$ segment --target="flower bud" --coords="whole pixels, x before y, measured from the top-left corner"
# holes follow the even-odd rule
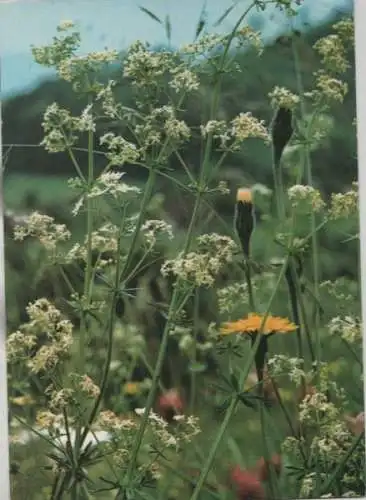
[[[250,239],[255,226],[255,217],[251,190],[242,188],[237,191],[237,200],[235,212],[235,228],[241,243],[242,249],[245,256],[249,258],[249,253]]]
[[[292,118],[292,111],[285,107],[279,107],[274,117],[272,124],[272,138],[274,157],[274,162],[276,167],[278,167],[284,150],[290,139],[293,133]]]

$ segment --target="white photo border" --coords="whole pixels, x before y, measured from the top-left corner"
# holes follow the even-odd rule
[[[366,49],[366,0],[354,0],[355,39],[356,83],[357,132],[359,199],[360,227],[360,276],[362,291],[363,344],[363,358],[364,368],[366,364],[366,333],[365,329],[366,307]],[[0,451],[1,455],[0,470],[0,490],[1,500],[10,500],[9,434],[8,423],[7,369],[5,344],[6,340],[6,319],[5,286],[4,234],[3,178],[2,147],[1,90],[1,46],[0,49]],[[366,386],[364,382],[364,401],[366,401]]]

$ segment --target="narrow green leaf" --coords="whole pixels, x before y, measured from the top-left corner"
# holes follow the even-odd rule
[[[167,38],[170,44],[171,40],[172,27],[171,25],[170,16],[168,15],[166,15],[165,20],[165,30]]]
[[[239,382],[237,378],[234,373],[231,373],[230,376],[230,382],[233,389],[237,392],[239,392],[240,388],[239,387]]]
[[[202,7],[200,15],[197,23],[195,32],[194,41],[196,41],[202,32],[205,26],[206,26],[207,20],[206,5],[206,1],[205,1]]]
[[[140,10],[146,14],[151,18],[160,24],[163,24],[160,18],[151,11],[148,9],[142,6],[138,6]]]
[[[238,2],[234,2],[231,6],[227,8],[224,12],[214,24],[214,25],[212,26],[217,27],[223,22],[236,6],[237,6]]]

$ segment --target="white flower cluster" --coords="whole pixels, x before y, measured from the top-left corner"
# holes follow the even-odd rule
[[[197,55],[204,54],[208,55],[210,52],[223,46],[226,40],[225,36],[214,33],[210,34],[205,34],[196,41],[196,42],[182,46],[179,51],[180,53],[190,55]]]
[[[68,183],[71,188],[83,191],[86,193],[78,199],[71,213],[75,216],[79,213],[84,204],[86,198],[95,198],[109,195],[116,199],[121,203],[127,200],[127,195],[134,194],[140,194],[141,190],[136,186],[131,186],[125,183],[121,182],[121,178],[126,174],[119,172],[105,171],[95,180],[91,188],[88,190],[87,184],[85,183],[79,178],[70,179]]]
[[[109,80],[106,85],[102,86],[102,87],[97,94],[95,98],[96,102],[100,102],[106,117],[114,119],[118,118],[122,113],[123,107],[121,103],[116,102],[115,95],[114,97],[113,89],[116,85],[116,80]]]
[[[229,315],[233,313],[239,304],[241,308],[245,304],[249,303],[248,287],[246,283],[242,283],[238,282],[219,289],[217,291],[218,302],[219,310],[220,314]]]
[[[100,145],[106,145],[108,151],[106,156],[112,166],[121,166],[127,163],[133,164],[137,162],[140,156],[140,152],[136,145],[127,140],[121,136],[116,136],[113,132],[109,132],[100,137]]]
[[[343,102],[345,97],[348,92],[348,84],[337,78],[323,70],[320,70],[314,73],[315,81],[315,89],[304,93],[304,97],[311,99],[316,104],[324,106],[324,104],[341,103]]]
[[[159,85],[159,81],[162,76],[172,68],[173,62],[173,56],[171,53],[164,51],[151,51],[148,43],[144,43],[138,40],[130,46],[123,64],[123,75],[130,80],[133,85],[139,88],[143,88],[150,87],[155,88]]]
[[[236,248],[236,244],[231,238],[214,233],[200,236],[197,240],[198,244],[198,251],[185,254],[181,252],[176,259],[166,261],[163,265],[161,271],[163,275],[173,274],[178,278],[191,283],[197,286],[205,286],[209,287],[213,285],[216,277],[226,264],[232,261],[234,252]]]
[[[313,187],[308,185],[301,185],[297,184],[292,186],[288,189],[288,195],[291,205],[293,209],[304,208],[310,209],[315,212],[319,212],[325,207],[325,203],[323,200],[319,191]]]
[[[69,240],[71,235],[71,234],[64,224],[56,224],[53,217],[35,212],[33,212],[21,226],[16,226],[14,230],[14,239],[21,241],[28,237],[36,238],[47,251],[53,254],[55,253],[58,244]]]
[[[57,67],[62,61],[71,58],[80,45],[80,33],[74,30],[71,34],[53,38],[53,44],[39,47],[32,46],[32,54],[36,62],[41,65],[48,67]],[[59,33],[65,32],[74,27],[74,23],[71,21],[65,21],[60,23],[57,29]]]
[[[285,355],[280,354],[274,355],[268,360],[267,365],[272,377],[276,377],[286,375],[293,382],[298,386],[300,386],[302,381],[307,378],[307,374],[304,370],[304,360],[300,358],[291,358]]]
[[[210,133],[214,139],[219,139],[221,148],[229,150],[236,150],[240,149],[242,143],[251,138],[258,138],[263,140],[267,143],[270,142],[270,135],[262,120],[258,120],[249,112],[244,113],[242,112],[232,120],[229,124],[222,120],[210,120],[204,125],[200,126],[202,137],[206,138]]]
[[[91,250],[98,252],[99,256],[98,260],[94,265],[99,269],[100,269],[114,262],[114,258],[118,248],[119,227],[109,222],[104,224],[91,233]],[[85,261],[87,257],[88,247],[88,236],[86,236],[83,244],[75,243],[65,256],[64,258],[66,263],[71,263],[80,259]],[[102,256],[107,253],[106,257]]]
[[[148,220],[142,225],[141,230],[143,234],[144,238],[150,247],[155,245],[159,236],[166,235],[170,240],[174,237],[171,225],[162,220]]]
[[[74,84],[74,90],[82,89],[83,82],[87,80],[88,72],[90,75],[90,69],[96,74],[97,69],[101,69],[106,64],[116,62],[118,57],[118,52],[115,50],[105,50],[103,51],[99,51],[91,52],[85,55],[73,56],[62,60],[57,67],[59,77],[66,81]]]
[[[172,418],[179,424],[174,435],[168,431],[169,424],[161,417],[151,410],[150,410],[148,418],[149,420],[149,424],[153,433],[154,438],[164,447],[172,447],[177,449],[181,442],[190,442],[192,438],[201,432],[198,418],[194,416],[176,415]],[[145,412],[145,408],[136,408],[135,412],[138,416],[142,416]]]
[[[271,101],[271,106],[274,108],[283,107],[288,109],[292,109],[298,104],[300,100],[299,96],[293,93],[287,89],[283,87],[275,86],[273,90],[268,95]]]
[[[331,319],[331,320],[328,324],[328,330],[331,335],[338,336],[350,343],[357,343],[362,342],[362,324],[360,318],[353,317],[348,315],[343,317],[338,316]]]
[[[331,34],[327,36],[320,39],[314,44],[314,48],[319,54],[321,56],[322,64],[332,72],[335,73],[343,73],[349,68],[349,64],[347,58],[346,50],[341,37],[337,34]]]
[[[358,214],[359,206],[359,200],[358,183],[353,181],[351,189],[344,193],[333,193],[331,196],[331,205],[329,210],[329,214],[330,218],[336,220],[342,218],[347,218]]]
[[[68,354],[73,341],[72,333],[73,329],[72,323],[68,320],[63,318],[61,312],[45,298],[41,298],[29,304],[26,310],[30,321],[22,325],[18,331],[10,335],[7,340],[7,354],[9,362],[16,362],[21,360],[25,360],[27,366],[34,373],[53,369],[64,356]],[[37,343],[37,337],[45,334],[48,340],[31,355],[31,351],[34,350]]]
[[[92,105],[87,105],[79,117],[73,117],[68,110],[61,108],[57,103],[53,103],[45,110],[42,126],[45,132],[45,136],[41,143],[48,152],[62,152],[74,145],[78,139],[78,134],[81,132],[96,131],[96,126],[92,111]]]
[[[197,91],[199,88],[199,80],[196,74],[189,69],[184,67],[179,66],[171,70],[172,78],[170,82],[169,81],[169,86],[177,93],[184,91],[184,92],[188,92]]]

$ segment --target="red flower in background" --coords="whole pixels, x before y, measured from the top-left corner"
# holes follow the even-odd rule
[[[174,416],[178,414],[182,414],[184,410],[184,403],[182,398],[177,389],[171,389],[166,392],[160,396],[158,403],[158,412],[166,421],[171,422]]]
[[[265,496],[264,489],[256,472],[250,471],[243,469],[236,465],[231,471],[230,476],[231,483],[234,487],[237,493],[237,500],[264,500]]]

